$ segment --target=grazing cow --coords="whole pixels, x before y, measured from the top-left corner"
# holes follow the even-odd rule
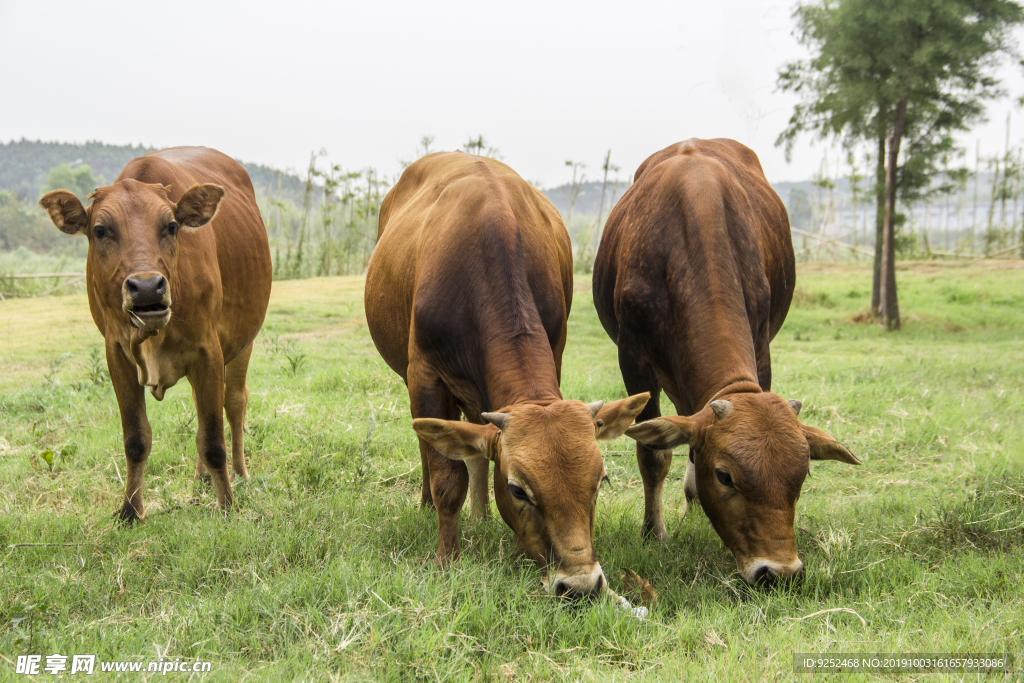
[[[365,294],[366,317],[372,338],[385,361],[407,384],[422,463],[422,503],[437,510],[439,528],[437,559],[442,565],[458,554],[458,515],[470,488],[474,517],[486,517],[489,512],[487,476],[494,461],[494,496],[502,518],[514,531],[520,550],[543,567],[553,564],[548,586],[553,594],[573,596],[597,594],[607,585],[593,548],[593,527],[599,486],[606,473],[596,440],[621,436],[648,400],[642,395],[606,404],[563,400],[558,386],[572,292],[572,258],[569,237],[556,210],[545,197],[504,164],[485,157],[439,151],[410,165],[381,205],[377,246],[368,267]]]
[[[687,503],[696,497],[721,538],[734,555],[740,572],[748,583],[770,583],[805,573],[796,551],[793,528],[796,504],[811,459],[832,459],[859,465],[852,453],[824,432],[798,422],[800,401],[786,401],[772,393],[769,344],[784,322],[794,292],[795,264],[786,209],[765,178],[755,153],[733,140],[692,140],[670,146],[648,158],[637,170],[634,183],[610,214],[595,262],[593,282],[594,300],[602,325],[617,345],[620,369],[629,392],[649,392],[652,397],[627,435],[637,440],[637,457],[645,494],[644,532],[660,540],[666,536],[662,510],[662,490],[675,446],[690,444],[684,487]],[[659,392],[664,389],[680,416],[660,418]]]
[[[200,147],[182,147],[153,152],[130,161],[112,185],[96,189],[87,208],[68,190],[54,190],[39,200],[56,226],[67,234],[85,234],[88,239],[86,278],[91,315],[105,340],[107,364],[120,411],[127,468],[125,500],[118,516],[127,524],[143,519],[143,473],[153,440],[145,406],[146,386],[157,400],[183,376],[191,383],[197,414],[197,475],[209,471],[220,507],[231,507],[233,496],[227,470],[223,414],[226,410],[231,432],[232,462],[235,474],[247,477],[243,446],[243,428],[248,396],[246,377],[253,341],[264,319],[271,289],[272,269],[267,237],[248,174],[236,161],[216,151]]]

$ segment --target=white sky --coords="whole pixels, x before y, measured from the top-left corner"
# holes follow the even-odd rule
[[[802,139],[790,164],[773,142],[791,115],[794,98],[774,92],[778,67],[804,53],[791,34],[793,1],[735,0],[720,2],[591,1],[585,2],[281,2],[56,2],[0,0],[0,59],[4,72],[0,117],[0,140],[97,141],[167,146],[201,143],[247,161],[303,172],[311,151],[325,149],[330,160],[352,170],[373,166],[386,175],[398,174],[401,159],[413,159],[421,136],[435,135],[434,149],[454,149],[480,133],[523,177],[550,187],[570,180],[566,159],[586,162],[588,179],[596,179],[607,148],[624,179],[651,153],[687,137],[732,137],[755,149],[770,181],[807,179],[821,163],[822,147]],[[1006,98],[991,107],[992,122],[965,138],[973,162],[975,140],[980,137],[983,155],[1002,151],[1007,110],[1013,109],[1012,140],[1024,139],[1024,120]],[[1020,68],[1005,64],[1000,73],[1013,98],[1024,93]]]

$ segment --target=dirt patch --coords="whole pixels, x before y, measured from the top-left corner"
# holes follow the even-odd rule
[[[1024,259],[1017,258],[1011,259],[1000,259],[978,259],[971,262],[971,265],[988,270],[998,271],[1007,270],[1020,270],[1024,269]]]
[[[865,310],[851,317],[848,321],[852,324],[874,324],[878,322],[878,318],[869,310]]]

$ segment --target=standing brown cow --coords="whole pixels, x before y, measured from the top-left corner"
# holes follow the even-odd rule
[[[439,524],[438,561],[444,563],[458,552],[458,515],[470,487],[474,517],[488,515],[487,475],[494,461],[494,496],[502,517],[513,530],[522,551],[541,566],[554,565],[548,589],[557,595],[591,595],[607,587],[593,548],[593,531],[598,489],[606,470],[596,440],[618,438],[647,402],[644,394],[605,405],[563,400],[558,386],[572,292],[572,259],[569,238],[555,207],[510,168],[493,159],[456,152],[431,154],[410,165],[381,205],[378,242],[367,272],[365,299],[367,321],[375,345],[390,367],[407,382],[423,468],[422,503],[436,507]],[[458,421],[460,410],[470,422]]]
[[[733,140],[690,140],[672,145],[648,158],[635,173],[635,182],[610,214],[595,262],[593,282],[594,300],[601,322],[618,347],[620,369],[629,392],[649,392],[652,398],[627,435],[637,440],[637,457],[645,491],[644,532],[662,540],[666,535],[662,509],[662,490],[675,446],[689,444],[690,455],[684,485],[687,502],[697,497],[720,537],[735,556],[740,573],[748,583],[769,583],[805,572],[796,550],[793,529],[796,503],[811,459],[832,459],[859,465],[852,453],[821,430],[799,423],[800,401],[786,401],[772,393],[769,344],[784,322],[794,292],[795,266],[786,208],[767,182],[755,153]],[[681,416],[660,418],[659,393],[663,388]]]
[[[230,507],[233,496],[227,470],[223,415],[226,411],[231,430],[232,462],[235,473],[247,477],[243,445],[243,427],[248,397],[246,374],[254,339],[263,322],[270,295],[272,270],[267,237],[247,172],[233,159],[208,148],[181,147],[154,152],[130,161],[112,185],[97,189],[88,208],[70,191],[54,190],[39,200],[57,227],[67,234],[85,234],[89,242],[86,277],[91,314],[105,341],[107,363],[120,411],[127,464],[126,492],[119,518],[128,524],[143,518],[143,473],[153,440],[146,412],[144,388],[149,387],[157,401],[183,376],[191,383],[197,412],[197,475],[209,471],[220,507]]]

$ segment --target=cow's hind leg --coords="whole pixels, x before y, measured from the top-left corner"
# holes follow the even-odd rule
[[[247,370],[252,351],[251,343],[225,366],[225,410],[230,429],[233,472],[238,476],[247,479],[248,475],[244,452],[244,426],[249,392],[246,383]]]
[[[644,488],[645,506],[642,531],[643,537],[658,540],[666,540],[667,534],[663,512],[663,484],[671,466],[672,458],[672,450],[653,450],[637,442],[637,461]],[[637,423],[660,417],[660,397],[661,389],[656,376],[649,364],[633,351],[635,344],[620,339],[619,345],[619,363],[628,395],[649,392],[651,397],[643,410],[636,418]]]
[[[197,422],[196,444],[200,459],[209,472],[219,506],[223,509],[229,509],[233,503],[233,494],[226,466],[227,458],[224,428],[224,415],[225,371],[220,348],[218,344],[207,344],[199,350],[197,359],[186,375],[193,388],[196,400]]]
[[[423,440],[419,439],[421,459],[424,465],[425,483],[423,495],[426,501],[427,488],[438,518],[438,546],[436,556],[438,563],[444,565],[458,556],[459,536],[459,514],[467,496],[469,481],[468,469],[464,463],[447,458]],[[411,368],[408,376],[411,410],[413,418],[432,418],[450,420],[458,419],[459,411],[454,398],[434,372],[425,369],[415,370]]]
[[[123,524],[128,525],[142,520],[144,515],[143,484],[145,465],[151,450],[152,440],[151,429],[146,413],[144,388],[139,383],[136,367],[125,356],[121,346],[116,342],[108,342],[106,346],[107,364],[118,405],[122,424],[123,442],[126,460],[125,498],[118,516]]]

